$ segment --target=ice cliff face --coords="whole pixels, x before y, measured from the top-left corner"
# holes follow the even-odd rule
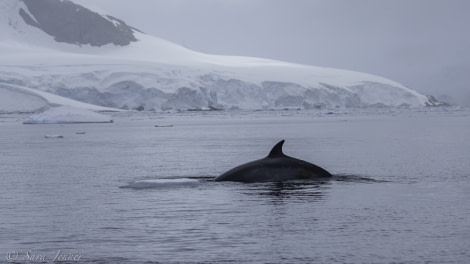
[[[138,32],[118,19],[91,11],[68,0],[1,0],[0,5],[0,28],[4,34],[0,38],[0,83],[12,84],[50,92],[87,103],[117,108],[155,110],[216,109],[324,108],[339,107],[414,107],[438,104],[430,98],[390,80],[364,73],[302,65],[258,58],[210,55],[192,51],[167,41]]]

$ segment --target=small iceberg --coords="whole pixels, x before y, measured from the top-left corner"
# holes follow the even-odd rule
[[[159,179],[141,180],[135,181],[127,185],[119,187],[122,188],[132,188],[137,189],[152,188],[156,188],[179,187],[194,187],[199,185],[200,183],[199,181],[195,179],[185,178],[181,178],[177,179]]]
[[[110,117],[86,109],[69,106],[61,106],[57,107],[51,108],[41,113],[36,114],[30,117],[30,119],[23,122],[23,124],[66,124],[89,123],[111,123],[114,121]]]
[[[44,136],[46,137],[44,138],[64,138],[64,136],[62,135],[53,135],[49,134]]]

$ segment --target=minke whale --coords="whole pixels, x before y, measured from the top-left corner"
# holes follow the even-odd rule
[[[215,181],[230,181],[251,183],[252,182],[271,182],[291,180],[302,179],[319,179],[333,177],[330,173],[324,169],[311,163],[285,155],[282,150],[282,147],[285,141],[281,139],[272,149],[267,157],[244,164],[234,168],[226,172],[215,178]]]

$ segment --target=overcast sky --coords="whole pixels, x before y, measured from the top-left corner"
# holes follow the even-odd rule
[[[90,8],[98,8],[149,34],[169,40],[194,50],[215,54],[254,56],[312,65],[338,68],[365,72],[382,76],[401,83],[410,88],[444,99],[443,95],[450,95],[454,102],[470,105],[470,0],[465,0],[73,0]]]

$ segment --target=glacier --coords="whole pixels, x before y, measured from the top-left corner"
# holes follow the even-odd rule
[[[72,28],[93,31],[87,33],[87,42],[69,36],[65,37],[41,24],[45,12],[66,12],[52,4],[47,9],[33,1],[17,0],[3,0],[0,4],[0,30],[5,33],[0,36],[0,83],[33,89],[94,105],[113,108],[161,111],[235,109],[293,109],[433,106],[440,104],[431,98],[394,81],[370,74],[330,68],[326,68],[251,57],[212,55],[194,51],[162,39],[145,34],[106,14],[91,11],[68,0],[49,0],[48,3],[67,2],[67,11],[78,10],[74,16]],[[117,29],[121,28],[128,41],[116,42],[116,35],[89,40],[101,26],[94,27],[89,25],[90,20],[96,21],[96,25],[114,25]],[[47,18],[47,26],[54,17],[59,25],[64,14]],[[36,96],[27,98],[38,105]]]

